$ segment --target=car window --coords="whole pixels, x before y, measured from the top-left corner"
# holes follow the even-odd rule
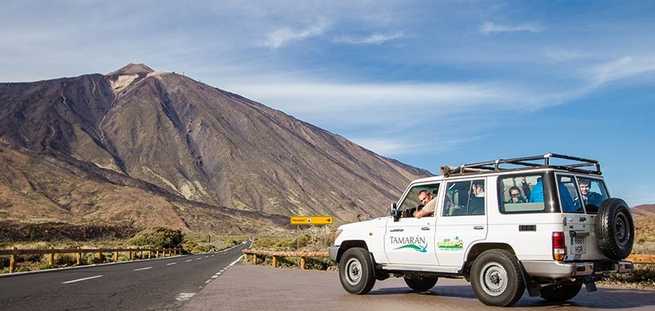
[[[558,183],[558,189],[560,197],[560,203],[561,209],[563,213],[584,213],[584,208],[580,201],[575,180],[572,176],[564,175],[558,175],[557,181]]]
[[[442,212],[442,216],[457,216],[480,215],[485,215],[485,196],[486,196],[484,180],[480,179],[481,180],[463,181],[453,182],[447,184],[447,188],[446,197],[444,201]]]
[[[584,203],[586,211],[593,214],[597,213],[603,201],[609,198],[609,196],[604,183],[602,180],[587,178],[580,177],[578,180],[578,184],[583,203]]]
[[[411,188],[407,195],[404,199],[400,206],[402,212],[400,217],[413,217],[413,212],[423,207],[419,202],[418,197],[419,193],[424,190],[429,192],[433,199],[437,199],[438,195],[439,184],[437,182],[436,184],[420,185],[415,186]]]
[[[541,212],[545,210],[543,185],[543,174],[535,174],[531,175],[521,175],[500,177],[500,182],[499,205],[502,213],[514,213],[537,212]]]

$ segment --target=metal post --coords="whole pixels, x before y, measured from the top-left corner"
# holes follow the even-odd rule
[[[11,255],[10,254],[9,272],[9,273],[13,273],[15,271],[16,257],[16,253],[17,248],[15,247],[13,247],[13,251]]]
[[[48,263],[50,267],[54,266],[54,255],[56,255],[52,252],[48,254]]]

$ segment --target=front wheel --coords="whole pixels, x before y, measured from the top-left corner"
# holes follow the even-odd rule
[[[345,251],[341,257],[338,265],[340,282],[345,290],[350,293],[360,295],[368,293],[372,288],[375,283],[374,263],[372,261],[366,249],[354,247]]]
[[[576,282],[567,284],[552,285],[546,286],[541,289],[541,297],[546,300],[552,302],[563,302],[571,299],[575,297],[579,292],[581,290],[582,282]]]
[[[438,280],[438,277],[434,275],[424,274],[408,274],[404,276],[405,283],[413,290],[417,292],[424,292],[434,287]]]
[[[472,266],[470,278],[474,291],[478,299],[486,305],[499,306],[510,306],[520,299],[525,289],[522,272],[517,259],[510,253],[504,250],[489,250],[484,252],[476,258]]]

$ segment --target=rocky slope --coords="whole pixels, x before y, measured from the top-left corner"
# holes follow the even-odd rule
[[[87,170],[110,171],[133,182],[154,187],[170,195],[209,206],[252,212],[253,218],[295,214],[330,214],[342,221],[354,220],[357,215],[377,216],[384,213],[410,180],[430,173],[373,153],[339,136],[248,99],[201,83],[182,75],[155,71],[148,66],[132,64],[106,75],[97,74],[28,83],[0,83],[0,142],[6,144],[4,153],[16,158],[32,159],[35,155],[26,155],[25,150],[37,154],[56,154],[57,158],[84,164],[79,182],[87,181]],[[127,218],[145,222],[165,211],[179,211],[179,207],[161,204],[150,210],[138,204],[141,193],[106,187],[113,197],[73,193],[83,191],[78,186],[61,190],[62,202],[54,202],[46,196],[35,199],[26,194],[34,190],[26,179],[13,200],[24,200],[20,208],[4,209],[12,217],[40,217],[44,209],[53,217],[64,219],[103,219],[112,213],[134,215]],[[46,166],[40,168],[27,163],[23,169],[15,169],[14,174],[25,174],[26,170],[33,171],[31,183],[51,176],[55,181],[42,187],[48,191],[66,177]],[[93,196],[107,206],[107,210],[79,214],[73,206]],[[186,218],[169,215],[160,220],[168,226],[181,226]],[[120,206],[121,212],[111,210],[109,203],[117,200],[136,203]],[[10,175],[0,186],[9,187]],[[97,187],[107,186],[100,180]],[[95,213],[109,213],[102,217]],[[6,199],[6,190],[0,198]]]

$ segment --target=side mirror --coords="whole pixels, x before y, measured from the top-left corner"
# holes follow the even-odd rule
[[[395,222],[399,221],[401,214],[399,209],[398,208],[396,203],[395,202],[392,204],[391,211],[391,215],[393,218],[394,222]]]

